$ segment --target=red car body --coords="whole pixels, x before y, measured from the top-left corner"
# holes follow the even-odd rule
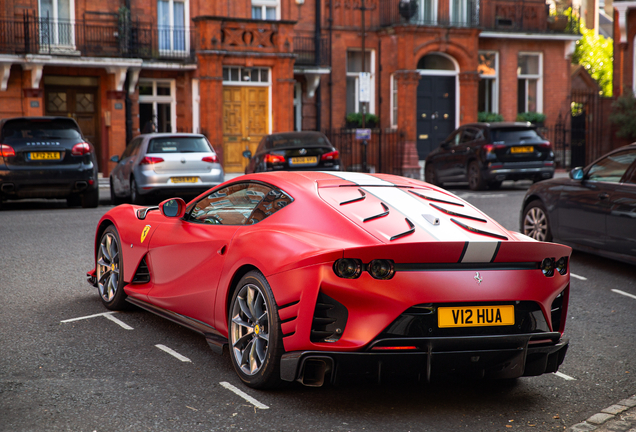
[[[183,217],[166,217],[162,211],[124,204],[107,212],[96,227],[95,254],[97,262],[102,235],[109,226],[115,226],[121,240],[123,288],[128,301],[204,334],[211,346],[220,352],[228,340],[232,296],[241,277],[252,270],[261,273],[271,288],[279,320],[282,348],[276,372],[284,382],[298,380],[308,385],[321,385],[326,376],[334,380],[346,372],[364,372],[381,378],[395,372],[413,372],[422,379],[446,373],[508,378],[554,372],[563,361],[569,341],[563,336],[569,296],[569,247],[537,241],[507,230],[458,196],[426,183],[397,176],[316,172],[280,172],[247,175],[225,183],[190,202]],[[202,206],[198,201],[232,184],[264,184],[291,197],[284,206],[256,223],[231,225],[199,223],[188,218]],[[390,278],[377,280],[370,273],[374,259],[392,266]],[[361,266],[356,278],[339,277],[335,270],[338,262]],[[501,325],[495,314],[514,313],[514,324]],[[442,326],[441,313],[455,320],[450,327]],[[96,270],[91,271],[88,278],[96,285]]]

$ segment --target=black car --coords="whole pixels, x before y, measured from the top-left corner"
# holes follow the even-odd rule
[[[0,120],[0,200],[32,198],[65,198],[70,206],[97,207],[99,202],[98,166],[94,147],[85,140],[77,123],[72,118],[62,117],[22,117]]]
[[[425,181],[442,187],[444,182],[468,182],[471,190],[482,190],[488,187],[494,189],[498,188],[504,180],[518,180],[527,179],[538,181],[552,178],[554,174],[554,155],[551,143],[543,138],[531,123],[523,122],[499,122],[495,123],[473,123],[464,125],[456,130],[437,148],[426,157],[425,170]]]
[[[545,241],[555,241],[569,245],[573,248],[630,263],[636,264],[636,143],[613,151],[597,160],[585,168],[576,168],[571,171],[569,178],[559,178],[535,184],[530,187],[523,201],[520,222],[520,231],[536,240]]]
[[[245,174],[267,171],[292,170],[307,170],[336,171],[340,170],[340,160],[338,150],[333,147],[325,135],[319,132],[287,132],[267,135],[262,138],[253,156],[250,151],[246,151],[242,154],[250,160],[245,170]]]

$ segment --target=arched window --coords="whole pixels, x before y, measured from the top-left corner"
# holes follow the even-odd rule
[[[438,54],[428,54],[420,59],[417,65],[417,69],[423,69],[442,70],[455,71],[456,68],[452,60],[442,55]]]

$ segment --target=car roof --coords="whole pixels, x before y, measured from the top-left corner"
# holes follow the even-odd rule
[[[483,128],[497,129],[500,128],[523,127],[536,128],[536,126],[529,122],[476,122],[474,123],[470,123],[462,125],[462,127],[469,126],[473,126]]]
[[[60,116],[23,116],[19,117],[5,118],[0,121],[0,126],[5,124],[6,122],[13,121],[47,121],[60,120],[76,122],[72,117]]]
[[[323,133],[316,131],[293,131],[291,132],[287,132],[275,133],[267,135],[267,138],[290,138],[317,137],[315,136],[326,137]]]
[[[188,133],[150,133],[148,134],[141,134],[136,137],[136,138],[141,137],[151,139],[151,138],[172,137],[206,137],[202,134]]]

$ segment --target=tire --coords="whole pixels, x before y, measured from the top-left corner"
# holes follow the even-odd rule
[[[94,208],[98,207],[99,203],[99,188],[96,188],[92,191],[87,192],[81,195],[81,204],[82,208]]]
[[[442,187],[443,185],[438,179],[437,175],[433,166],[428,165],[426,166],[425,167],[425,181],[436,186]]]
[[[486,183],[482,175],[481,171],[477,162],[474,161],[469,164],[468,169],[468,176],[469,188],[475,191],[484,190],[486,187]]]
[[[284,351],[280,326],[280,321],[272,292],[265,277],[259,271],[251,271],[241,278],[230,303],[228,323],[230,351],[230,355],[233,366],[238,376],[247,386],[259,389],[274,388],[283,385],[280,376],[280,360]]]
[[[116,196],[114,189],[112,179],[110,181],[110,196],[111,204],[115,206],[122,204],[125,200],[121,198]]]
[[[521,227],[522,233],[536,240],[540,241],[549,242],[553,239],[547,211],[541,201],[537,200],[531,202],[524,208]]]
[[[121,244],[120,238],[116,228],[111,225],[105,230],[100,239],[97,253],[96,266],[96,273],[98,289],[101,301],[107,309],[114,310],[122,310],[127,309],[126,296],[123,288],[125,285],[123,278],[123,268],[124,268]]]
[[[130,196],[132,204],[139,205],[144,205],[144,197],[139,194],[138,189],[136,182],[134,178],[131,178],[130,183]]]
[[[496,181],[488,183],[488,188],[492,190],[497,190],[501,187],[502,183],[502,181]]]

